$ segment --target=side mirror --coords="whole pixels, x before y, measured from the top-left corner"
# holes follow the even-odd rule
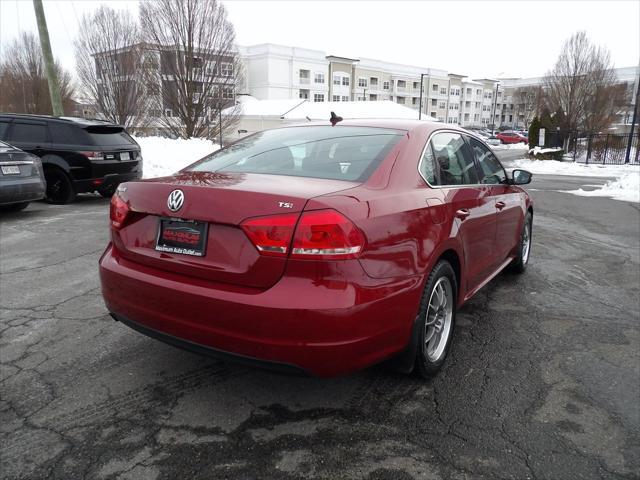
[[[514,169],[512,172],[512,179],[510,183],[514,185],[525,185],[531,183],[532,176],[531,172],[525,170],[519,169]]]

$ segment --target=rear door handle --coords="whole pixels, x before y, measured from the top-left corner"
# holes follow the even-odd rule
[[[456,211],[456,217],[462,220],[466,219],[470,214],[470,212],[468,209],[464,208]]]
[[[495,203],[495,205],[498,210],[502,210],[506,205],[505,202],[499,201]]]

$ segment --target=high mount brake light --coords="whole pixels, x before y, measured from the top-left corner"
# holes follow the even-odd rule
[[[111,225],[115,230],[119,230],[123,227],[129,213],[130,209],[128,203],[123,200],[117,192],[112,195],[110,205],[110,215]]]
[[[297,214],[275,215],[248,219],[240,225],[262,255],[285,257],[290,254],[291,258],[308,259],[323,259],[332,260],[355,258],[362,251],[365,242],[364,235],[350,220],[340,213],[332,209],[303,212],[296,226]]]

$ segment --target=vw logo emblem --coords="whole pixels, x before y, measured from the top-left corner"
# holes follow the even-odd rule
[[[184,194],[182,190],[176,189],[171,192],[168,197],[167,202],[168,207],[171,211],[175,212],[181,209],[183,205],[184,201]]]

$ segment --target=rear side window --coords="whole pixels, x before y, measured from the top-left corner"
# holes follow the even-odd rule
[[[420,166],[420,170],[425,179],[432,185],[444,186],[451,185],[478,184],[478,175],[472,155],[462,136],[456,133],[443,132],[433,135],[430,144],[425,150]]]
[[[14,122],[11,129],[11,137],[9,141],[19,143],[43,143],[47,142],[47,135],[46,126],[43,124],[35,124]]]
[[[350,127],[313,126],[315,127],[290,127],[261,132],[246,138],[228,148],[214,153],[186,169],[193,171],[256,173],[356,181],[365,181],[384,158],[403,136],[406,132],[397,130],[367,127]]]
[[[506,182],[506,174],[501,164],[492,152],[480,142],[472,137],[468,137],[470,145],[481,168],[482,176],[479,183],[490,184],[498,184]]]

